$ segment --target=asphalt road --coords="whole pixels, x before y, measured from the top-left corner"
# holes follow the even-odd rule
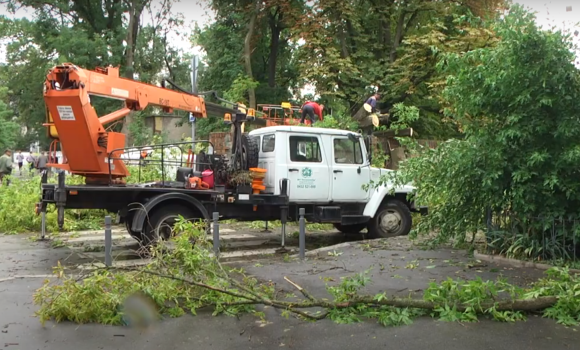
[[[489,321],[468,324],[448,323],[422,318],[409,326],[385,328],[373,322],[366,322],[348,325],[338,325],[328,320],[312,323],[282,318],[277,310],[265,309],[267,322],[263,323],[250,316],[236,318],[225,316],[213,317],[208,313],[165,320],[143,335],[130,328],[93,325],[57,324],[47,323],[43,328],[33,314],[35,310],[31,297],[34,290],[40,286],[44,275],[50,274],[51,268],[58,260],[73,263],[69,248],[52,249],[45,242],[32,242],[16,236],[0,236],[0,290],[2,298],[0,305],[0,345],[7,349],[57,349],[61,350],[124,349],[272,349],[279,348],[331,350],[351,348],[412,350],[429,348],[433,350],[536,349],[577,349],[580,342],[580,333],[576,329],[563,327],[550,320],[534,317],[525,322],[506,324]],[[374,251],[366,251],[359,248],[340,248],[330,256],[326,253],[305,263],[296,262],[288,263],[277,262],[260,266],[246,265],[251,272],[265,279],[270,279],[289,290],[293,287],[284,284],[283,276],[287,276],[317,294],[324,293],[320,277],[337,278],[370,266],[386,266],[383,271],[374,271],[373,284],[370,290],[409,291],[424,288],[426,280],[443,278],[443,274],[453,274],[468,278],[475,275],[492,276],[498,272],[523,283],[540,275],[537,271],[508,269],[498,266],[465,267],[468,258],[462,253],[419,251],[409,251],[397,245]],[[405,268],[410,262],[415,262],[416,268]],[[433,264],[438,268],[426,268],[427,264]],[[393,278],[395,272],[400,278]]]

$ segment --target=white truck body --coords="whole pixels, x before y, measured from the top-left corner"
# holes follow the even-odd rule
[[[378,181],[380,177],[391,170],[371,167],[368,158],[364,138],[359,134],[344,130],[299,126],[276,126],[257,129],[250,132],[249,136],[259,138],[259,167],[267,170],[264,182],[267,193],[280,194],[280,181],[285,178],[289,179],[289,199],[291,203],[317,204],[340,203],[355,203],[364,204],[363,216],[373,218],[386,197],[393,188],[390,184],[367,190],[363,189],[363,185]],[[415,188],[410,184],[395,189],[395,193],[405,196]]]

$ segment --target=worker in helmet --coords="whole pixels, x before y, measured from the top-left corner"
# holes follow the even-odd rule
[[[324,104],[319,104],[311,101],[307,101],[302,105],[301,109],[302,113],[301,117],[300,124],[304,124],[305,118],[307,114],[313,124],[319,120],[322,121],[323,119],[323,115],[322,113],[324,108]]]

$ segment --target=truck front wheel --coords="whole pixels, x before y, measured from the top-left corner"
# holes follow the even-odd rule
[[[405,235],[408,235],[412,227],[412,218],[411,213],[407,205],[401,201],[392,199],[387,201],[380,206],[375,215],[369,222],[368,227],[368,237],[372,239],[377,238],[387,238]]]

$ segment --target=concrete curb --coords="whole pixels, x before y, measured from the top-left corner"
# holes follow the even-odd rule
[[[318,253],[323,253],[336,250],[342,248],[348,247],[352,245],[354,243],[360,243],[358,242],[346,242],[338,244],[329,246],[308,251],[305,252],[305,256],[317,256],[320,254]],[[299,253],[291,256],[292,257],[299,257]]]
[[[483,261],[491,262],[495,262],[515,267],[533,268],[541,270],[547,270],[556,266],[545,264],[537,263],[526,261],[514,259],[506,258],[500,256],[488,255],[479,253],[476,249],[474,252],[474,258]],[[580,270],[576,269],[569,269],[569,273],[580,273]]]

